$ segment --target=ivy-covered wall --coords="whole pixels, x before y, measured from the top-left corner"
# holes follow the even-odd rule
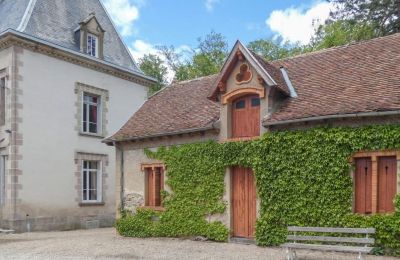
[[[118,221],[117,228],[122,235],[133,236],[192,236],[201,235],[217,241],[227,240],[229,233],[229,229],[220,222],[209,222],[207,217],[225,211],[227,202],[223,202],[225,168],[232,166],[250,167],[255,171],[258,196],[261,201],[260,215],[256,227],[256,240],[259,245],[278,245],[285,242],[287,225],[355,227],[366,227],[371,226],[377,228],[376,243],[377,251],[400,255],[400,200],[397,200],[397,213],[385,215],[361,216],[352,213],[352,202],[353,186],[350,174],[351,166],[349,162],[351,155],[359,151],[368,151],[400,149],[400,125],[378,125],[357,128],[317,128],[309,130],[270,132],[257,140],[249,142],[236,142],[220,144],[211,142],[184,145],[167,149],[162,147],[156,152],[148,152],[148,156],[162,160],[167,164],[168,184],[174,193],[164,194],[165,212],[157,213],[150,210],[139,210],[135,216],[128,215]]]

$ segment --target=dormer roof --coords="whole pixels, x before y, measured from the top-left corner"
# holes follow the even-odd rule
[[[263,80],[267,86],[271,87],[275,87],[285,95],[290,96],[290,92],[285,82],[279,69],[273,66],[266,61],[261,57],[247,48],[247,47],[238,40],[235,44],[232,50],[224,64],[217,79],[215,83],[214,89],[210,95],[210,99],[215,100],[217,95],[222,92],[222,89],[231,73],[235,67],[238,60],[244,59],[255,69],[258,74]]]

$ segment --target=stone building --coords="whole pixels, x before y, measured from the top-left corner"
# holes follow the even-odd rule
[[[161,161],[157,161],[147,158],[143,148],[155,149],[161,146],[168,146],[210,140],[221,142],[230,142],[252,140],[266,132],[287,129],[307,128],[324,125],[337,126],[357,126],[369,124],[398,123],[400,110],[400,33],[389,36],[276,61],[268,62],[239,42],[236,43],[219,74],[172,84],[151,97],[128,121],[121,129],[105,141],[109,144],[117,146],[117,204],[133,211],[138,207],[149,207],[162,210],[160,191],[169,187],[164,186],[168,171]],[[375,151],[354,155],[355,170],[353,174],[354,186],[353,211],[359,213],[394,212],[393,197],[400,191],[400,153],[396,151]],[[227,203],[227,210],[220,218],[231,230],[231,236],[250,238],[254,237],[254,227],[259,207],[252,169],[234,167],[226,169],[224,199]],[[387,169],[387,178],[382,178],[382,169]],[[381,190],[377,183],[383,183],[386,188]],[[384,197],[384,201],[377,200]]]
[[[148,87],[155,81],[143,75],[137,67],[106,11],[99,0],[21,0],[17,1],[3,0],[0,4],[0,190],[0,227],[22,231],[84,228],[88,227],[111,226],[115,218],[115,153],[113,147],[106,147],[101,140],[116,131],[147,98]]]

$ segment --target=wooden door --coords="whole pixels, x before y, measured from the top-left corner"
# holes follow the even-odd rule
[[[372,213],[372,163],[371,158],[356,158],[355,182],[355,212],[362,214],[368,214]]]
[[[378,213],[385,213],[394,212],[395,209],[393,201],[395,197],[396,193],[397,185],[397,177],[396,179],[397,171],[397,161],[396,156],[389,156],[385,157],[378,157]]]
[[[232,138],[245,137],[252,137],[260,135],[260,98],[256,95],[250,95],[239,98],[232,103]]]
[[[161,206],[161,191],[163,188],[163,181],[164,183],[162,168],[156,167],[154,168],[148,168],[146,169],[147,179],[147,199],[146,206],[150,206],[157,207]]]
[[[238,237],[250,238],[254,238],[255,227],[256,219],[256,191],[254,175],[252,170],[248,168],[234,167],[232,170],[232,204],[233,236]]]

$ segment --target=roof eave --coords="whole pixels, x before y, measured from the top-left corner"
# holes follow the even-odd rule
[[[118,70],[125,72],[145,80],[146,80],[156,84],[157,80],[151,77],[145,75],[136,71],[128,69],[110,62],[86,55],[86,54],[72,50],[67,48],[47,41],[34,37],[25,33],[17,31],[13,29],[8,29],[0,33],[0,39],[4,38],[8,36],[14,36],[22,39],[31,41],[36,43],[45,45],[49,47],[57,49],[66,53],[74,55],[81,58],[107,66],[111,67]]]
[[[107,144],[110,145],[114,145],[115,143],[128,142],[135,141],[139,141],[152,138],[156,138],[163,137],[180,135],[184,134],[188,134],[207,131],[215,130],[219,130],[218,124],[218,120],[204,127],[186,129],[168,132],[164,133],[154,134],[149,135],[132,137],[121,139],[116,139],[111,137],[109,138],[103,139],[102,142]]]
[[[381,116],[400,115],[400,110],[390,110],[389,111],[385,111],[363,112],[355,113],[339,114],[329,115],[310,117],[300,118],[294,119],[269,122],[265,118],[263,121],[263,127],[278,126],[292,124],[297,123],[312,122],[326,120],[330,119],[351,118],[372,117]]]

